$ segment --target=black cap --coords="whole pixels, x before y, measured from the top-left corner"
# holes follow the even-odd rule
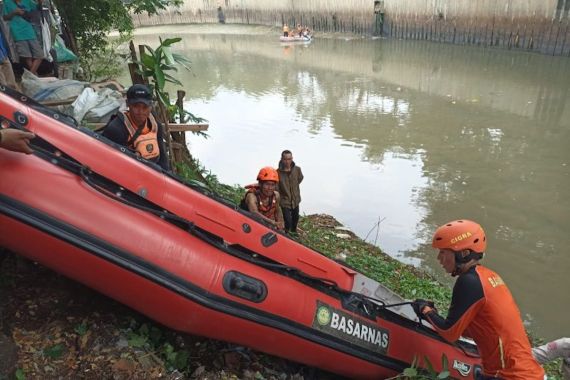
[[[152,95],[148,87],[144,85],[140,84],[135,84],[128,89],[127,94],[127,104],[143,103],[149,106],[152,105]]]

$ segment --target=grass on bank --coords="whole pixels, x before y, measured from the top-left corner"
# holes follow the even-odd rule
[[[0,261],[0,329],[11,335],[20,350],[15,378],[21,380],[29,378],[75,377],[79,374],[89,374],[94,378],[146,378],[245,379],[297,378],[310,368],[290,366],[295,364],[241,347],[222,342],[177,333],[127,308],[72,281],[33,264],[19,268],[18,261],[10,258]],[[352,235],[347,239],[337,237],[334,227],[340,224],[333,218],[324,214],[301,217],[300,226],[303,232],[297,237],[302,243],[333,259],[345,258],[347,264],[407,298],[433,299],[441,310],[446,310],[450,299],[450,289],[414,267],[402,264],[383,253],[380,249]],[[237,204],[246,191],[241,187],[222,184],[216,176],[197,164],[196,169],[180,166],[179,174],[188,181],[203,178],[208,189]],[[546,366],[549,379],[562,379],[559,360]],[[416,375],[398,378],[419,379]]]
[[[403,264],[385,253],[378,247],[366,242],[355,236],[348,239],[338,237],[334,227],[342,225],[333,218],[328,216],[301,216],[298,228],[304,232],[298,235],[298,240],[304,244],[332,259],[342,258],[347,264],[363,274],[381,283],[405,298],[410,299],[422,298],[434,301],[438,309],[444,313],[449,307],[451,299],[451,289],[428,274],[410,265]],[[196,163],[196,167],[206,181],[205,185],[215,193],[238,204],[245,192],[244,188],[237,185],[231,186],[221,183],[216,175],[205,169],[200,163]],[[561,360],[557,360],[544,365],[545,370],[549,379],[562,380]],[[188,180],[195,180],[199,177],[192,169],[185,165],[179,165],[179,172],[182,177]],[[536,336],[531,331],[527,331],[534,347],[543,344],[544,340]]]

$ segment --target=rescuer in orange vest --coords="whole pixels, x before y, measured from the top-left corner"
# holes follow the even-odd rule
[[[450,308],[446,319],[439,315],[432,302],[417,299],[412,305],[416,314],[430,322],[438,333],[446,340],[454,342],[462,335],[472,338],[476,343],[482,359],[483,371],[482,380],[502,379],[507,380],[544,380],[544,371],[532,355],[531,346],[521,319],[519,310],[507,286],[499,275],[479,263],[483,256],[486,248],[486,236],[480,225],[470,220],[456,220],[439,227],[434,234],[432,246],[439,250],[438,260],[447,273],[457,277],[453,292]]]
[[[127,99],[128,111],[117,113],[108,123],[102,133],[103,136],[118,144],[127,147],[142,157],[158,164],[165,170],[169,170],[169,163],[162,132],[163,128],[151,112],[152,108],[152,95],[147,86],[140,84],[135,84],[128,89],[127,94]]]
[[[279,180],[279,176],[276,170],[270,167],[264,167],[259,172],[257,177],[258,185],[251,185],[247,186],[248,190],[244,199],[247,209],[252,213],[256,214],[279,230],[284,230],[284,221],[282,211],[280,207],[280,197],[276,187]]]

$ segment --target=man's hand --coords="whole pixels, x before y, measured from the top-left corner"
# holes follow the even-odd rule
[[[424,318],[424,314],[423,312],[425,307],[428,307],[433,310],[436,310],[435,307],[434,303],[432,301],[428,301],[421,299],[415,299],[417,300],[413,301],[411,305],[413,309],[416,314],[420,319]]]
[[[36,136],[32,133],[23,131],[15,129],[0,129],[0,147],[11,151],[18,152],[29,154],[33,153],[32,149],[29,145],[30,139],[32,139]]]

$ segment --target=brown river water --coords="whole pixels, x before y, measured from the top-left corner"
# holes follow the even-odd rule
[[[501,274],[518,302],[523,317],[541,337],[553,338],[569,334],[570,300],[570,58],[423,42],[318,36],[308,45],[287,45],[279,43],[277,30],[264,27],[203,25],[177,26],[138,29],[135,41],[157,47],[158,37],[182,36],[183,40],[174,47],[192,61],[193,72],[178,71],[177,77],[183,82],[189,111],[209,120],[208,140],[188,134],[191,152],[224,183],[245,185],[253,182],[260,167],[277,164],[281,150],[290,149],[303,174],[301,213],[330,213],[359,235],[401,261],[425,268],[445,283],[453,283],[440,269],[430,244],[434,228],[452,219],[467,218],[481,222],[489,238],[485,264]]]

